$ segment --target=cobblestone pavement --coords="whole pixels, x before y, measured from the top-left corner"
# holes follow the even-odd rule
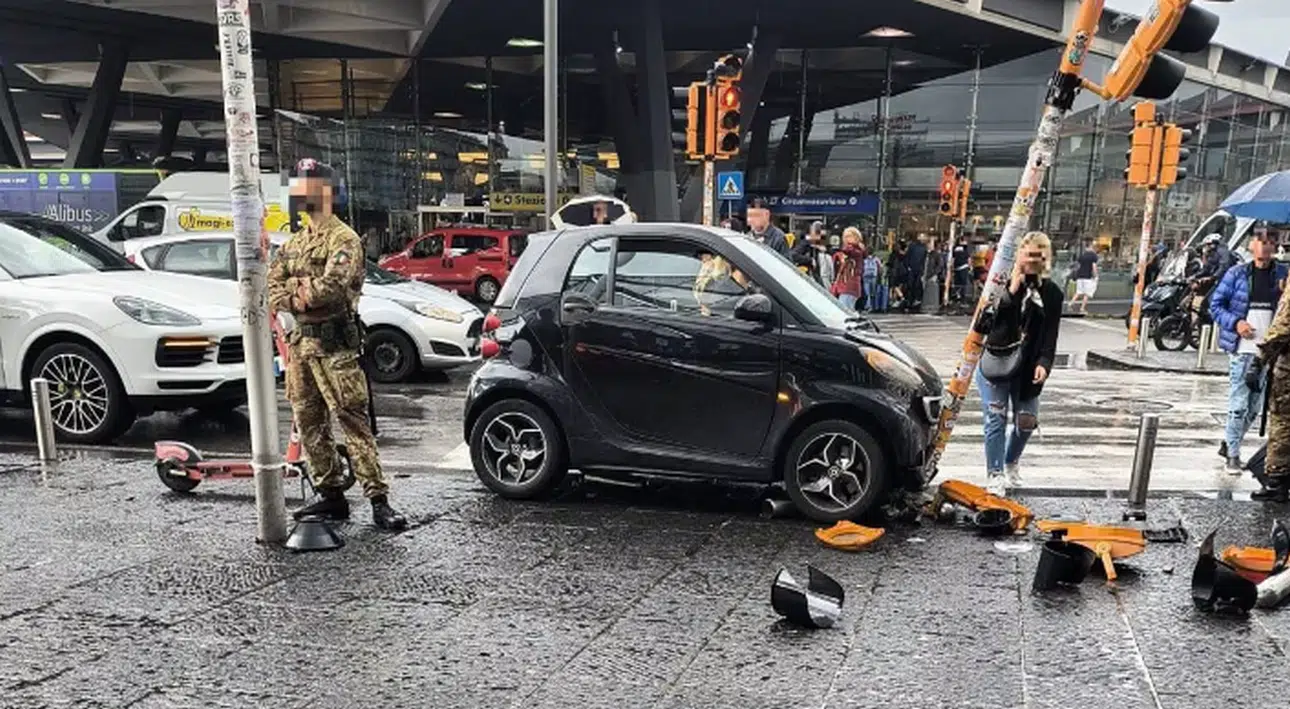
[[[1188,589],[1195,544],[1150,546],[1123,575],[1117,595],[1092,578],[1077,590],[1037,598],[1028,592],[1038,552],[1007,553],[967,531],[940,527],[894,528],[868,552],[849,554],[820,548],[805,521],[758,519],[755,493],[690,485],[644,490],[583,484],[546,503],[516,504],[493,498],[466,474],[430,473],[399,476],[394,492],[417,524],[403,535],[377,534],[362,506],[342,529],[350,543],[337,553],[294,556],[254,544],[254,511],[248,483],[206,483],[189,497],[165,492],[149,464],[74,454],[43,472],[26,450],[0,455],[0,706],[9,709],[44,707],[920,707],[1196,707],[1282,705],[1290,675],[1283,647],[1290,638],[1290,614],[1258,611],[1250,619],[1213,619],[1192,609]],[[839,579],[848,594],[841,626],[813,633],[784,625],[769,608],[769,585],[777,568],[801,569],[807,561]],[[1224,519],[1220,544],[1264,544],[1271,521],[1261,506],[1246,502],[1175,497],[1152,502],[1153,525],[1182,520],[1196,538]],[[1118,520],[1118,502],[1044,497],[1029,501],[1040,514]]]

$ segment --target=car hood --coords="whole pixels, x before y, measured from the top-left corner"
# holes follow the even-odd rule
[[[944,389],[941,378],[929,361],[914,348],[888,335],[851,329],[846,334],[847,339],[858,343],[876,347],[899,359],[916,371],[922,380],[926,391],[930,394],[940,395]]]
[[[239,318],[237,282],[162,272],[134,270],[85,273],[24,279],[24,284],[30,288],[42,288],[66,294],[80,294],[99,295],[106,299],[122,296],[130,296],[145,299],[175,308],[202,319]]]
[[[368,296],[406,302],[425,303],[459,313],[480,315],[478,308],[455,294],[431,285],[412,281],[391,284],[364,283],[362,294]]]

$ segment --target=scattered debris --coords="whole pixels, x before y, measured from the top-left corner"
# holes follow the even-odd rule
[[[1274,523],[1271,535],[1272,548],[1254,547],[1240,547],[1230,546],[1224,549],[1220,556],[1221,560],[1233,568],[1245,578],[1257,584],[1261,583],[1270,576],[1275,575],[1286,569],[1290,558],[1290,530],[1279,520]]]
[[[1126,527],[1120,527],[1053,521],[1040,521],[1036,525],[1042,532],[1051,533],[1054,538],[1082,545],[1092,550],[1101,561],[1108,582],[1113,582],[1118,578],[1114,562],[1137,555],[1144,551],[1147,542],[1142,530]]]
[[[1185,528],[1180,525],[1171,528],[1155,530],[1143,530],[1143,536],[1148,542],[1159,543],[1184,543],[1188,541],[1189,535]]]
[[[983,536],[1002,536],[1012,534],[1014,517],[1012,512],[1006,509],[994,508],[987,508],[977,512],[973,519],[973,523],[979,533]]]
[[[1217,529],[1206,537],[1200,548],[1199,557],[1192,576],[1191,587],[1193,602],[1198,609],[1209,612],[1245,614],[1254,606],[1259,596],[1258,589],[1254,583],[1240,574],[1236,569],[1214,556],[1214,541]]]
[[[812,566],[807,565],[808,583],[805,588],[785,569],[780,570],[773,581],[771,598],[772,606],[777,613],[790,622],[805,628],[816,629],[830,628],[840,619],[845,595],[843,588],[837,581]]]
[[[345,546],[345,539],[320,517],[314,516],[308,516],[298,521],[291,531],[285,545],[287,549],[293,552],[308,552],[337,550]]]
[[[762,518],[771,519],[789,516],[795,511],[795,507],[791,500],[769,497],[763,500],[760,514]]]
[[[1013,500],[992,495],[983,488],[961,480],[947,480],[940,485],[933,499],[926,508],[928,515],[938,520],[945,521],[947,516],[953,513],[955,505],[966,508],[977,513],[987,510],[1004,510],[1012,515],[1010,525],[1013,531],[1024,531],[1035,517],[1030,509]]]
[[[1056,539],[1045,542],[1032,584],[1032,591],[1040,592],[1054,589],[1062,585],[1078,585],[1086,578],[1097,558],[1097,554],[1090,548],[1082,544]]]
[[[858,551],[867,547],[880,538],[885,534],[885,529],[867,527],[843,520],[828,529],[816,529],[815,536],[824,544],[832,548],[847,551]]]
[[[1002,553],[1016,555],[1027,553],[1033,550],[1034,546],[1031,542],[1020,540],[1002,540],[994,542],[994,549]]]

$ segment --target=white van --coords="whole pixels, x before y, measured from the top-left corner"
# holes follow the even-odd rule
[[[111,222],[92,236],[123,253],[122,242],[132,239],[206,232],[230,232],[233,228],[228,174],[220,172],[188,172],[171,175],[162,180],[142,201],[126,209]],[[279,174],[261,175],[261,190],[268,212],[265,225],[269,231],[288,231],[290,222],[285,205],[285,195]]]

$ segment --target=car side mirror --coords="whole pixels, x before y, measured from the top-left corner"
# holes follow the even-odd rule
[[[751,322],[768,323],[774,321],[774,308],[771,299],[763,294],[751,294],[740,298],[735,305],[734,314],[734,319]]]

